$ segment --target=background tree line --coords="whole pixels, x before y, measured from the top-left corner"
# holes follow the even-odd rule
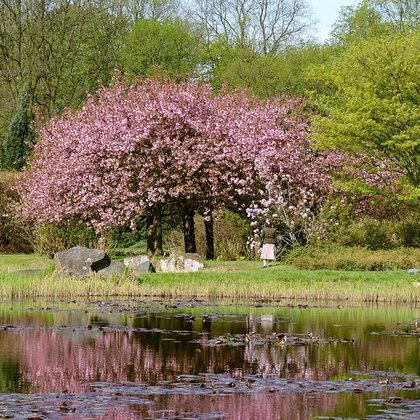
[[[109,84],[115,70],[125,72],[129,78],[159,74],[175,80],[198,79],[208,81],[216,90],[225,85],[244,88],[262,97],[271,97],[283,94],[302,96],[325,94],[329,96],[333,94],[325,66],[313,77],[308,77],[308,70],[347,54],[356,43],[365,42],[358,53],[363,54],[362,49],[380,50],[388,38],[400,33],[402,44],[406,36],[414,37],[419,28],[420,2],[413,0],[364,0],[356,7],[344,7],[327,43],[321,44],[313,40],[311,13],[304,0],[211,0],[187,2],[171,0],[1,0],[0,5],[0,138],[2,144],[3,166],[21,169],[23,156],[34,140],[32,131],[27,128],[35,112],[47,118],[61,112],[65,107],[75,108],[83,103],[89,93],[95,92],[101,84]],[[416,48],[408,64],[416,65]],[[390,65],[381,61],[381,68]]]

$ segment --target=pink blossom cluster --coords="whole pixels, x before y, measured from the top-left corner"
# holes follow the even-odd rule
[[[365,155],[346,155],[335,150],[314,151],[309,140],[308,131],[309,126],[303,117],[299,125],[296,116],[293,122],[293,137],[289,137],[281,147],[272,146],[263,148],[258,158],[256,167],[259,178],[264,186],[262,198],[255,200],[247,209],[247,214],[254,228],[253,235],[248,242],[250,248],[256,247],[264,220],[269,219],[280,229],[284,243],[292,245],[317,239],[325,239],[331,225],[338,225],[336,205],[331,203],[339,202],[341,206],[350,206],[356,214],[363,213],[373,215],[385,211],[379,204],[377,195],[396,187],[395,182],[400,176],[391,163],[383,160],[369,158]],[[345,181],[355,182],[362,187],[351,189]],[[289,133],[288,129],[284,127],[285,131]],[[295,103],[294,110],[298,109]]]
[[[134,85],[127,85],[117,78],[111,87],[103,88],[78,111],[68,111],[40,127],[40,140],[35,147],[33,157],[25,171],[20,187],[22,215],[40,224],[48,222],[58,223],[64,220],[83,220],[90,224],[99,232],[109,227],[126,223],[149,213],[154,205],[170,205],[181,210],[186,203],[191,208],[207,217],[214,209],[227,208],[246,213],[255,225],[267,216],[277,218],[284,228],[293,232],[298,225],[310,227],[329,194],[335,191],[332,182],[332,173],[343,164],[343,156],[333,151],[319,153],[312,150],[308,138],[308,122],[301,99],[280,99],[261,101],[242,92],[223,92],[215,96],[208,85],[190,82],[177,84],[149,79]]]
[[[215,114],[213,97],[209,86],[191,83],[179,85],[149,80],[134,86],[128,86],[117,79],[111,88],[104,88],[95,96],[90,97],[84,107],[76,112],[67,112],[41,128],[39,142],[34,149],[34,156],[27,169],[21,188],[23,214],[39,223],[76,219],[87,221],[100,231],[110,226],[123,224],[139,215],[145,215],[154,204],[190,200],[198,205],[215,204],[230,192],[220,190],[218,159],[223,149],[221,142],[223,125],[213,121],[210,117]],[[224,178],[231,178],[228,173],[224,173]]]

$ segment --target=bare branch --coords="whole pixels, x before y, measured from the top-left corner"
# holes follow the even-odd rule
[[[304,0],[194,0],[191,14],[197,23],[203,27],[208,37],[208,41],[221,37],[231,44],[243,47],[250,47],[256,52],[264,54],[277,54],[289,43],[293,42],[303,35],[308,25],[307,7]]]

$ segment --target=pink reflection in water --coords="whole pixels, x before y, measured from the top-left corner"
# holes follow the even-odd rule
[[[18,366],[22,382],[29,384],[28,392],[60,392],[64,390],[71,392],[84,392],[87,383],[98,381],[117,383],[126,381],[153,384],[163,380],[171,380],[182,374],[215,373],[230,373],[234,376],[246,373],[273,374],[285,378],[317,380],[327,380],[336,375],[359,369],[363,371],[375,370],[378,361],[368,357],[374,352],[380,359],[393,361],[395,357],[394,346],[398,347],[397,357],[403,359],[405,355],[409,355],[415,342],[407,343],[402,352],[399,341],[390,341],[386,347],[381,338],[370,342],[368,347],[361,349],[350,359],[347,355],[356,352],[348,343],[338,345],[306,346],[288,348],[276,345],[217,346],[203,346],[190,344],[191,336],[174,339],[162,340],[162,336],[129,331],[101,331],[97,329],[88,330],[83,328],[49,328],[37,327],[32,329],[0,331],[0,357],[11,361]],[[382,356],[380,346],[388,349]]]
[[[274,419],[283,420],[305,420],[321,414],[330,416],[341,415],[348,416],[355,412],[359,416],[366,416],[365,402],[360,395],[344,394],[303,394],[283,395],[262,393],[249,395],[237,394],[218,396],[202,396],[196,397],[188,395],[165,395],[152,397],[153,406],[131,403],[128,410],[112,410],[107,413],[107,418],[111,418],[116,420],[146,418],[158,419],[191,418],[216,418],[234,420],[270,420]]]

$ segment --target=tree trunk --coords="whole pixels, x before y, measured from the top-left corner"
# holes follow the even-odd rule
[[[163,242],[162,225],[161,206],[158,204],[153,207],[152,213],[146,218],[147,230],[147,250],[149,254],[154,255],[163,255]]]
[[[184,243],[186,253],[196,253],[195,227],[194,222],[194,211],[190,209],[186,209],[183,219],[183,223]]]
[[[162,212],[161,205],[157,204],[154,208],[154,243],[155,255],[163,255],[163,243],[162,220]]]
[[[147,252],[149,255],[153,255],[155,251],[155,242],[153,226],[153,214],[149,214],[146,218],[146,224],[147,244]]]
[[[211,260],[215,259],[214,240],[214,229],[212,213],[211,213],[206,217],[208,218],[204,218],[205,231],[206,245],[206,259]]]

